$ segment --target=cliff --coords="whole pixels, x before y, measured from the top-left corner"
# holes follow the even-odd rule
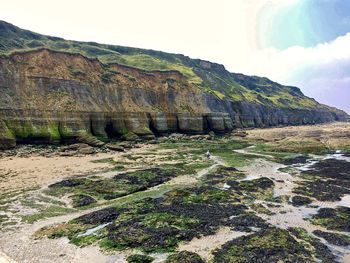
[[[0,148],[12,147],[17,142],[41,142],[52,143],[64,140],[74,140],[77,136],[92,135],[99,137],[119,137],[131,132],[144,137],[172,132],[177,132],[197,134],[212,131],[219,133],[228,132],[237,127],[262,127],[280,125],[310,124],[333,121],[345,121],[349,119],[348,115],[341,111],[318,103],[314,100],[304,96],[298,88],[284,86],[264,78],[252,77],[228,72],[222,65],[200,60],[193,60],[182,55],[170,54],[155,51],[70,41],[44,36],[23,30],[4,22],[0,23],[0,107]],[[31,48],[36,42],[36,48]]]

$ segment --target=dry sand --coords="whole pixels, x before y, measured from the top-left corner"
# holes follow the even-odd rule
[[[93,174],[112,166],[108,163],[94,163],[90,161],[108,158],[112,158],[116,161],[124,161],[122,154],[133,154],[145,152],[155,146],[147,145],[142,146],[144,147],[131,149],[126,152],[117,152],[101,153],[76,157],[75,156],[69,157],[62,156],[46,157],[42,156],[14,157],[6,157],[0,159],[0,195],[5,193],[12,192],[22,191],[29,188],[37,187],[41,187],[60,180],[66,177]]]
[[[350,122],[336,122],[332,123],[308,126],[292,126],[277,128],[254,129],[247,131],[248,133],[247,139],[261,139],[268,142],[277,142],[289,140],[301,141],[310,140],[318,141],[332,147],[336,148],[339,146],[350,146]]]

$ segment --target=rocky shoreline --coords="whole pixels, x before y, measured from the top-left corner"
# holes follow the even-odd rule
[[[329,148],[324,152],[317,148],[310,154],[310,143],[304,144],[303,148],[295,141],[299,153],[282,152],[284,148],[280,146],[278,151],[273,151],[276,141],[251,140],[256,130],[237,133],[233,136],[212,136],[201,135],[189,136],[179,134],[138,143],[122,142],[113,142],[114,151],[107,147],[91,147],[96,152],[89,152],[87,144],[75,144],[57,147],[21,146],[14,150],[4,151],[0,161],[7,172],[12,171],[6,179],[8,186],[16,185],[15,171],[23,179],[26,174],[35,173],[37,188],[20,191],[26,187],[20,185],[0,197],[0,223],[4,232],[0,236],[0,250],[18,262],[32,262],[46,260],[50,262],[143,262],[239,262],[346,262],[350,255],[348,248],[350,233],[346,223],[350,214],[349,189],[345,174],[350,160],[346,151],[336,151]],[[43,165],[45,161],[48,166],[62,161],[67,162],[70,170],[58,176],[57,171],[47,170]],[[17,160],[34,164],[38,160],[43,170],[22,170],[13,165]],[[326,129],[339,129],[339,124],[331,126],[324,125],[322,132],[307,138],[318,141]],[[331,181],[332,187],[309,188],[316,181]],[[211,161],[206,160],[205,153],[207,149],[211,150],[213,157]],[[64,152],[74,152],[73,156],[64,156]],[[308,132],[310,127],[303,127],[301,132]],[[343,191],[334,191],[333,187],[341,187]],[[45,178],[51,174],[57,174],[50,179]],[[0,176],[0,185],[6,182]],[[87,170],[78,172],[82,166]],[[290,145],[290,140],[282,146]],[[82,162],[72,166],[78,160]]]

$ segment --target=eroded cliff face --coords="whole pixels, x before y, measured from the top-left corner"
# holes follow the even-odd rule
[[[317,123],[338,120],[345,120],[349,117],[344,112],[333,112],[322,106],[312,109],[304,110],[270,107],[245,101],[233,101],[222,100],[191,85],[179,71],[147,71],[117,64],[103,65],[96,59],[89,59],[81,55],[43,49],[35,51],[16,53],[9,56],[0,58],[0,144],[2,148],[12,146],[17,142],[57,142],[63,139],[73,139],[78,136],[91,134],[98,137],[116,137],[132,132],[140,136],[177,132],[198,134],[212,131],[219,133],[229,132],[236,127],[261,127],[282,124],[298,124]]]

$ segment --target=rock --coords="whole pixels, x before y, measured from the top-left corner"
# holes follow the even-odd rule
[[[281,106],[261,96],[254,101],[229,99],[230,95],[229,87],[225,83],[237,83],[243,87],[236,90],[239,98],[246,88],[253,89],[260,87],[258,83],[263,83],[277,92],[285,92],[290,96],[308,100],[299,89],[281,86],[266,79],[258,79],[238,74],[230,73],[223,68],[213,71],[213,67],[206,72],[196,66],[197,62],[191,62],[197,75],[209,84],[209,89],[217,90],[223,84],[222,90],[228,91],[222,98],[201,90],[190,83],[187,77],[176,71],[156,71],[151,73],[134,67],[130,68],[116,64],[104,65],[95,59],[91,59],[79,54],[56,51],[43,48],[35,51],[15,53],[0,58],[0,86],[4,88],[1,100],[0,119],[0,138],[16,137],[18,143],[36,142],[55,143],[59,141],[78,141],[94,147],[102,147],[103,143],[93,136],[107,138],[131,132],[141,137],[151,135],[153,130],[160,134],[177,131],[188,134],[202,134],[209,129],[217,133],[229,133],[233,127],[262,127],[282,125],[310,124],[334,121],[346,121],[350,119],[345,112],[324,106],[313,101],[314,106],[306,107],[295,100],[291,100],[296,107]],[[128,71],[128,78],[122,83],[114,76],[106,79],[102,72],[113,72],[117,67],[120,72]],[[69,60],[73,69],[80,73],[74,76],[67,70],[51,70],[52,65],[58,68],[66,68]],[[13,147],[13,141],[2,141],[2,147]],[[207,79],[211,71],[217,74],[218,78]],[[131,134],[127,140],[138,140]],[[245,137],[246,133],[240,132],[235,135]],[[13,94],[17,99],[10,99],[8,94]],[[24,111],[23,105],[32,105]],[[63,92],[59,97],[57,91]],[[28,90],[28,82],[32,86]],[[35,71],[28,68],[35,67]],[[22,61],[26,61],[25,66]]]
[[[160,144],[161,143],[168,141],[168,138],[166,137],[158,137],[157,140]]]
[[[122,145],[118,144],[106,144],[105,147],[111,150],[122,152],[124,151],[124,147]]]
[[[141,137],[149,136],[153,135],[154,136],[153,132],[147,127],[144,127],[131,131],[135,134]]]
[[[348,236],[336,233],[326,232],[320,230],[316,230],[312,232],[312,233],[319,237],[324,238],[328,243],[339,246],[349,246],[350,244],[350,239]]]
[[[147,140],[154,140],[155,139],[155,135],[151,134],[147,135],[145,135],[141,136],[142,139]]]
[[[87,195],[74,195],[69,197],[73,200],[73,207],[80,207],[89,205],[98,202],[95,199]]]
[[[127,260],[128,263],[151,263],[154,259],[155,258],[146,255],[136,254],[128,256],[126,260]]]
[[[82,184],[83,183],[77,180],[71,179],[66,179],[64,180],[63,180],[59,182],[49,185],[49,188],[56,187],[74,187]]]
[[[175,139],[179,139],[183,137],[185,135],[178,133],[173,133],[169,135],[169,138]]]
[[[132,132],[129,132],[125,134],[122,136],[122,140],[123,139],[127,141],[135,141],[139,139],[139,136]]]
[[[180,251],[182,252],[178,252],[171,255],[166,259],[165,263],[179,263],[177,262],[186,263],[202,263],[206,262],[196,253],[187,251]]]
[[[76,155],[78,153],[74,151],[66,151],[64,152],[60,152],[59,155],[62,156],[71,157]]]
[[[0,137],[0,150],[5,150],[15,148],[16,144],[16,140],[14,138],[6,137]]]
[[[91,224],[93,225],[98,224],[102,224],[111,222],[117,218],[122,210],[118,210],[118,209],[113,207],[109,207],[109,208],[102,209],[85,215],[81,216],[76,219],[77,220],[85,224]]]
[[[244,130],[234,130],[231,132],[231,136],[236,137],[246,137],[248,135],[246,131]]]
[[[296,196],[292,197],[292,202],[293,206],[302,206],[307,205],[312,203],[312,200],[310,198],[301,196]]]
[[[126,142],[122,142],[118,144],[119,146],[125,148],[125,149],[129,149],[133,148],[133,145],[129,144],[131,143]]]
[[[192,135],[194,136],[190,136],[189,139],[192,140],[209,140],[211,138],[210,135]]]
[[[92,154],[96,152],[94,148],[86,144],[82,143],[76,143],[78,144],[67,145],[69,146],[64,146],[59,149],[60,153],[60,156],[73,156],[76,154],[81,154],[85,155],[88,154]]]
[[[309,158],[308,157],[303,155],[299,155],[299,156],[293,158],[289,158],[284,161],[283,163],[287,165],[297,164],[301,163],[299,164],[305,164]]]
[[[100,147],[104,146],[105,143],[97,139],[96,137],[88,135],[80,135],[82,136],[78,136],[77,139],[78,142],[87,144],[93,147]]]
[[[89,154],[93,154],[96,153],[95,149],[91,147],[85,147],[87,148],[82,148],[78,150],[78,153],[85,155]]]

